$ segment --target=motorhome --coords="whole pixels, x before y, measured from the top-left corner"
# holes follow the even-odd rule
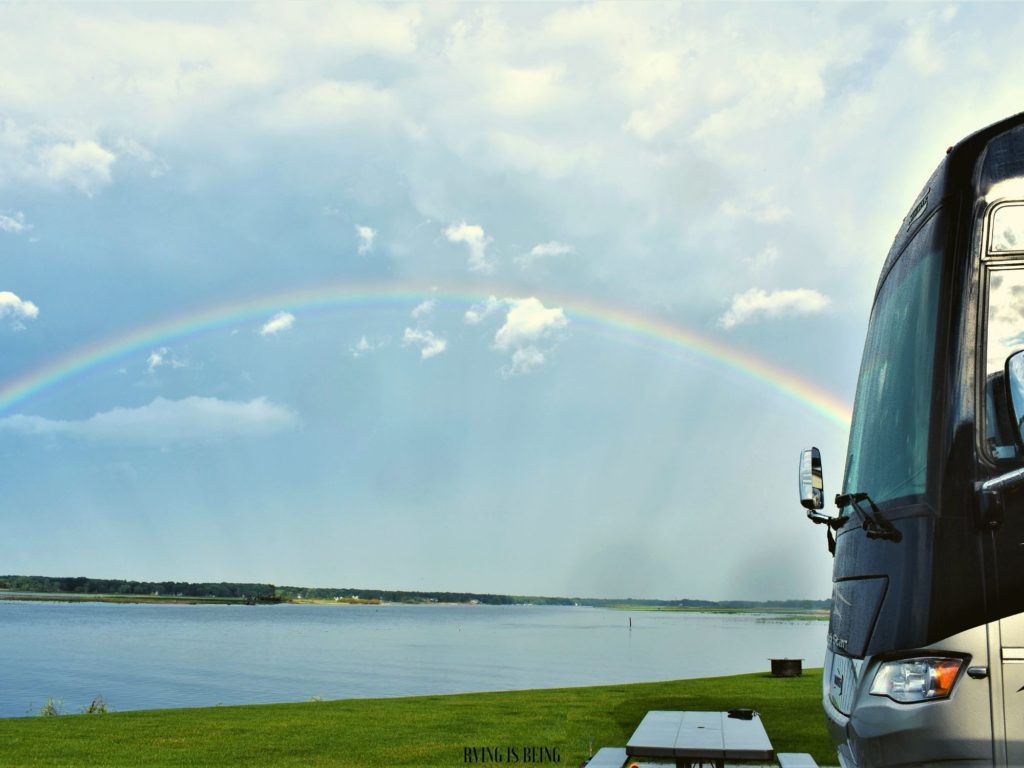
[[[800,457],[800,496],[809,518],[823,527],[834,558],[832,604],[823,677],[823,706],[842,766],[1024,766],[1024,113],[985,128],[952,146],[911,206],[886,257],[875,292],[856,391],[847,455],[840,460],[807,448]],[[841,463],[843,480],[834,511],[826,513],[823,477]]]

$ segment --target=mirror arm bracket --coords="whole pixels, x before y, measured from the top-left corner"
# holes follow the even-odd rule
[[[852,507],[860,518],[864,529],[869,539],[880,539],[898,542],[902,540],[902,533],[884,518],[874,501],[865,493],[853,493],[851,494],[838,494],[835,498],[836,505],[841,509],[848,505]],[[860,503],[865,501],[871,506],[872,514],[868,514],[861,508]]]
[[[1024,484],[1024,468],[1020,468],[992,478],[981,483],[978,489],[983,493],[999,492],[1015,488]]]
[[[848,519],[844,517],[832,517],[814,510],[807,510],[807,518],[816,524],[825,524],[831,529],[835,530],[843,526]]]
[[[1004,517],[1002,494],[996,490],[982,491],[979,495],[979,527],[992,530],[998,529],[1002,524]]]
[[[1024,469],[1018,469],[1003,474],[978,484],[976,487],[979,493],[979,522],[982,527],[992,529],[999,528],[1003,521],[1004,515],[1003,493],[1024,486]]]

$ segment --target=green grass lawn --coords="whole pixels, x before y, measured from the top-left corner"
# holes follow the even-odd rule
[[[758,710],[776,751],[810,752],[821,765],[837,763],[826,732],[821,707],[821,669],[814,669],[797,678],[774,678],[768,673],[656,683],[457,695],[283,704],[0,719],[0,766],[36,766],[82,768],[97,766],[360,766],[467,766],[464,750],[468,747],[514,748],[522,756],[528,747],[547,748],[549,758],[556,749],[560,762],[545,764],[576,767],[601,746],[622,746],[647,711],[656,709],[717,711],[746,706]]]

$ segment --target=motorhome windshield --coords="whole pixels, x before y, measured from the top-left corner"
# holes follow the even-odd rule
[[[929,423],[934,355],[943,224],[944,216],[936,212],[919,231],[892,267],[878,292],[872,311],[862,362],[852,421],[844,486],[844,493],[867,493],[876,504],[925,493]]]

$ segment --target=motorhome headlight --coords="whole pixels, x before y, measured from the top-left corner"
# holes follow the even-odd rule
[[[925,657],[896,660],[882,663],[876,672],[870,691],[872,695],[886,696],[898,702],[909,703],[939,699],[948,697],[957,678],[960,669],[964,662],[960,658],[940,657]]]

